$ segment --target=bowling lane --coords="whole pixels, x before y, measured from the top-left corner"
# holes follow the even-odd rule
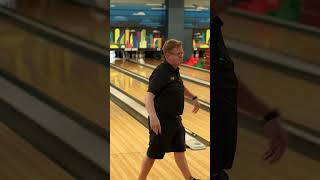
[[[320,116],[319,106],[320,98],[320,84],[316,84],[298,77],[295,77],[286,73],[278,71],[270,67],[260,65],[247,61],[241,57],[233,57],[237,74],[240,78],[243,81],[264,101],[268,104],[278,108],[282,111],[284,118],[301,125],[319,132],[320,127],[320,123],[317,118]]]
[[[0,123],[0,141],[1,145],[0,152],[0,157],[1,161],[0,168],[0,179],[7,180],[15,180],[19,179],[28,180],[42,179],[51,180],[55,180],[60,179],[67,180],[76,179],[69,174],[63,169],[57,165],[27,142],[17,134],[10,129],[1,122]]]
[[[107,42],[107,34],[106,36],[108,25],[107,20],[107,16],[102,12],[90,7],[78,5],[77,3],[73,3],[69,1],[61,0],[51,0],[33,1],[15,0],[15,7],[9,7],[26,16],[37,20],[43,23],[48,24],[64,31],[74,34],[83,38],[94,42],[103,46],[105,46]],[[66,13],[60,13],[62,12],[68,12]]]
[[[183,116],[182,116],[185,127],[190,130],[197,134],[208,141],[210,141],[210,116],[209,112],[202,110],[198,110],[200,111],[196,114],[192,113],[192,105],[188,103],[185,103],[185,107]],[[135,79],[116,70],[112,68],[110,68],[110,83],[117,87],[121,89],[132,96],[138,99],[139,101],[144,102],[144,98],[147,90],[147,84],[146,84]]]
[[[226,38],[237,40],[246,43],[251,44],[255,46],[268,49],[295,56],[310,63],[320,65],[319,57],[320,55],[320,36],[318,36],[287,28],[283,27],[256,21],[250,19],[229,14],[224,14],[220,16],[224,22],[223,33]]]
[[[141,65],[127,61],[118,60],[114,62],[116,65],[125,69],[129,71],[133,72],[146,78],[149,78],[152,73],[153,69],[151,69]],[[200,85],[187,80],[183,80],[184,85],[193,93],[197,95],[199,98],[200,99],[210,104],[210,88],[206,87]]]
[[[202,71],[201,71],[194,69],[182,66],[180,66],[180,73],[184,75],[199,79],[210,82],[210,73]],[[146,58],[145,61],[145,63],[150,64],[156,66],[160,64],[163,61],[149,58]]]
[[[236,156],[234,165],[230,172],[230,179],[249,180],[299,180],[303,179],[308,180],[316,180],[320,177],[320,173],[319,169],[320,165],[320,162],[310,159],[302,154],[295,152],[288,148],[282,160],[277,163],[273,165],[268,164],[262,160],[262,156],[267,148],[268,140],[261,136],[256,135],[256,134],[241,128],[239,128],[238,133],[238,139]]]
[[[107,121],[105,117],[108,112],[105,101],[107,96],[105,84],[108,73],[104,67],[95,63],[91,60],[87,58],[74,53],[68,49],[59,46],[43,38],[34,35],[19,28],[9,20],[0,15],[0,71],[4,71],[10,74],[19,80],[25,83],[79,114],[92,121],[99,126],[103,128],[108,128]]]
[[[111,179],[127,179],[125,180],[138,179],[138,174],[139,174],[142,161],[145,156],[149,140],[149,136],[148,129],[143,126],[136,120],[122,109],[112,102],[110,102],[111,113],[110,116],[110,125],[111,129],[110,134],[110,175]],[[191,172],[197,177],[202,179],[206,179],[209,177],[210,165],[210,148],[206,148],[205,150],[193,151],[187,149],[186,154]],[[184,179],[176,165],[174,160],[173,153],[168,153],[164,158],[164,159],[155,163],[153,168],[150,173],[148,179],[152,180],[161,179]]]

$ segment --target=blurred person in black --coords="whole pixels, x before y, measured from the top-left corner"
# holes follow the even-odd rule
[[[238,106],[242,109],[258,117],[262,117],[265,121],[263,125],[266,137],[269,139],[269,146],[263,156],[263,159],[272,163],[276,162],[284,155],[287,145],[287,136],[279,121],[280,115],[279,111],[273,108],[268,106],[254,95],[254,94],[241,80],[237,78],[234,69],[234,65],[229,55],[222,36],[221,28],[223,24],[222,20],[218,16],[220,12],[224,11],[229,5],[228,0],[211,0],[211,27],[213,34],[211,40],[211,75],[211,82],[212,88],[210,92],[211,103],[213,108],[210,117],[211,121],[210,125],[211,127],[210,141],[212,145],[210,156],[211,156],[211,163],[210,167],[211,175],[211,180],[227,180],[229,175],[223,170],[231,169],[235,156],[237,140],[237,112]]]

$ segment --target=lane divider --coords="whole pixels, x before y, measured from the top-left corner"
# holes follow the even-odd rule
[[[47,104],[43,102],[19,88],[17,87],[9,81],[1,77],[0,78],[0,98],[4,101],[12,106],[20,112],[48,131],[56,136],[62,140],[98,166],[106,172],[109,172],[109,164],[107,160],[108,158],[109,144],[100,136],[92,132],[79,124],[64,114],[55,110]]]
[[[203,86],[210,88],[210,82],[196,78],[195,78],[181,74],[181,77],[186,80],[190,81]],[[155,69],[156,67],[156,66],[145,63],[144,64],[130,59],[131,60],[127,60],[129,61],[133,63],[134,63],[147,67],[151,69]]]

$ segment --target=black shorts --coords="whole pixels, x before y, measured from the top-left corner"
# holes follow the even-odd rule
[[[147,156],[152,159],[163,159],[164,156],[166,152],[182,152],[186,151],[185,138],[185,129],[181,121],[181,117],[180,116],[176,118],[160,119],[161,130],[161,134],[156,135],[152,130],[150,127],[150,120],[148,120],[149,128],[149,133],[150,137],[149,142],[149,146],[147,152]]]

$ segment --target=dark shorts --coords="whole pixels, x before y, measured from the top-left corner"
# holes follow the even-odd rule
[[[185,138],[185,130],[183,125],[181,121],[181,117],[180,116],[177,118],[173,118],[163,119],[163,117],[160,121],[161,129],[161,134],[156,135],[151,129],[150,126],[150,120],[149,123],[149,133],[150,137],[149,142],[149,147],[147,151],[147,156],[152,159],[163,159],[164,156],[166,152],[182,152],[186,151]]]

